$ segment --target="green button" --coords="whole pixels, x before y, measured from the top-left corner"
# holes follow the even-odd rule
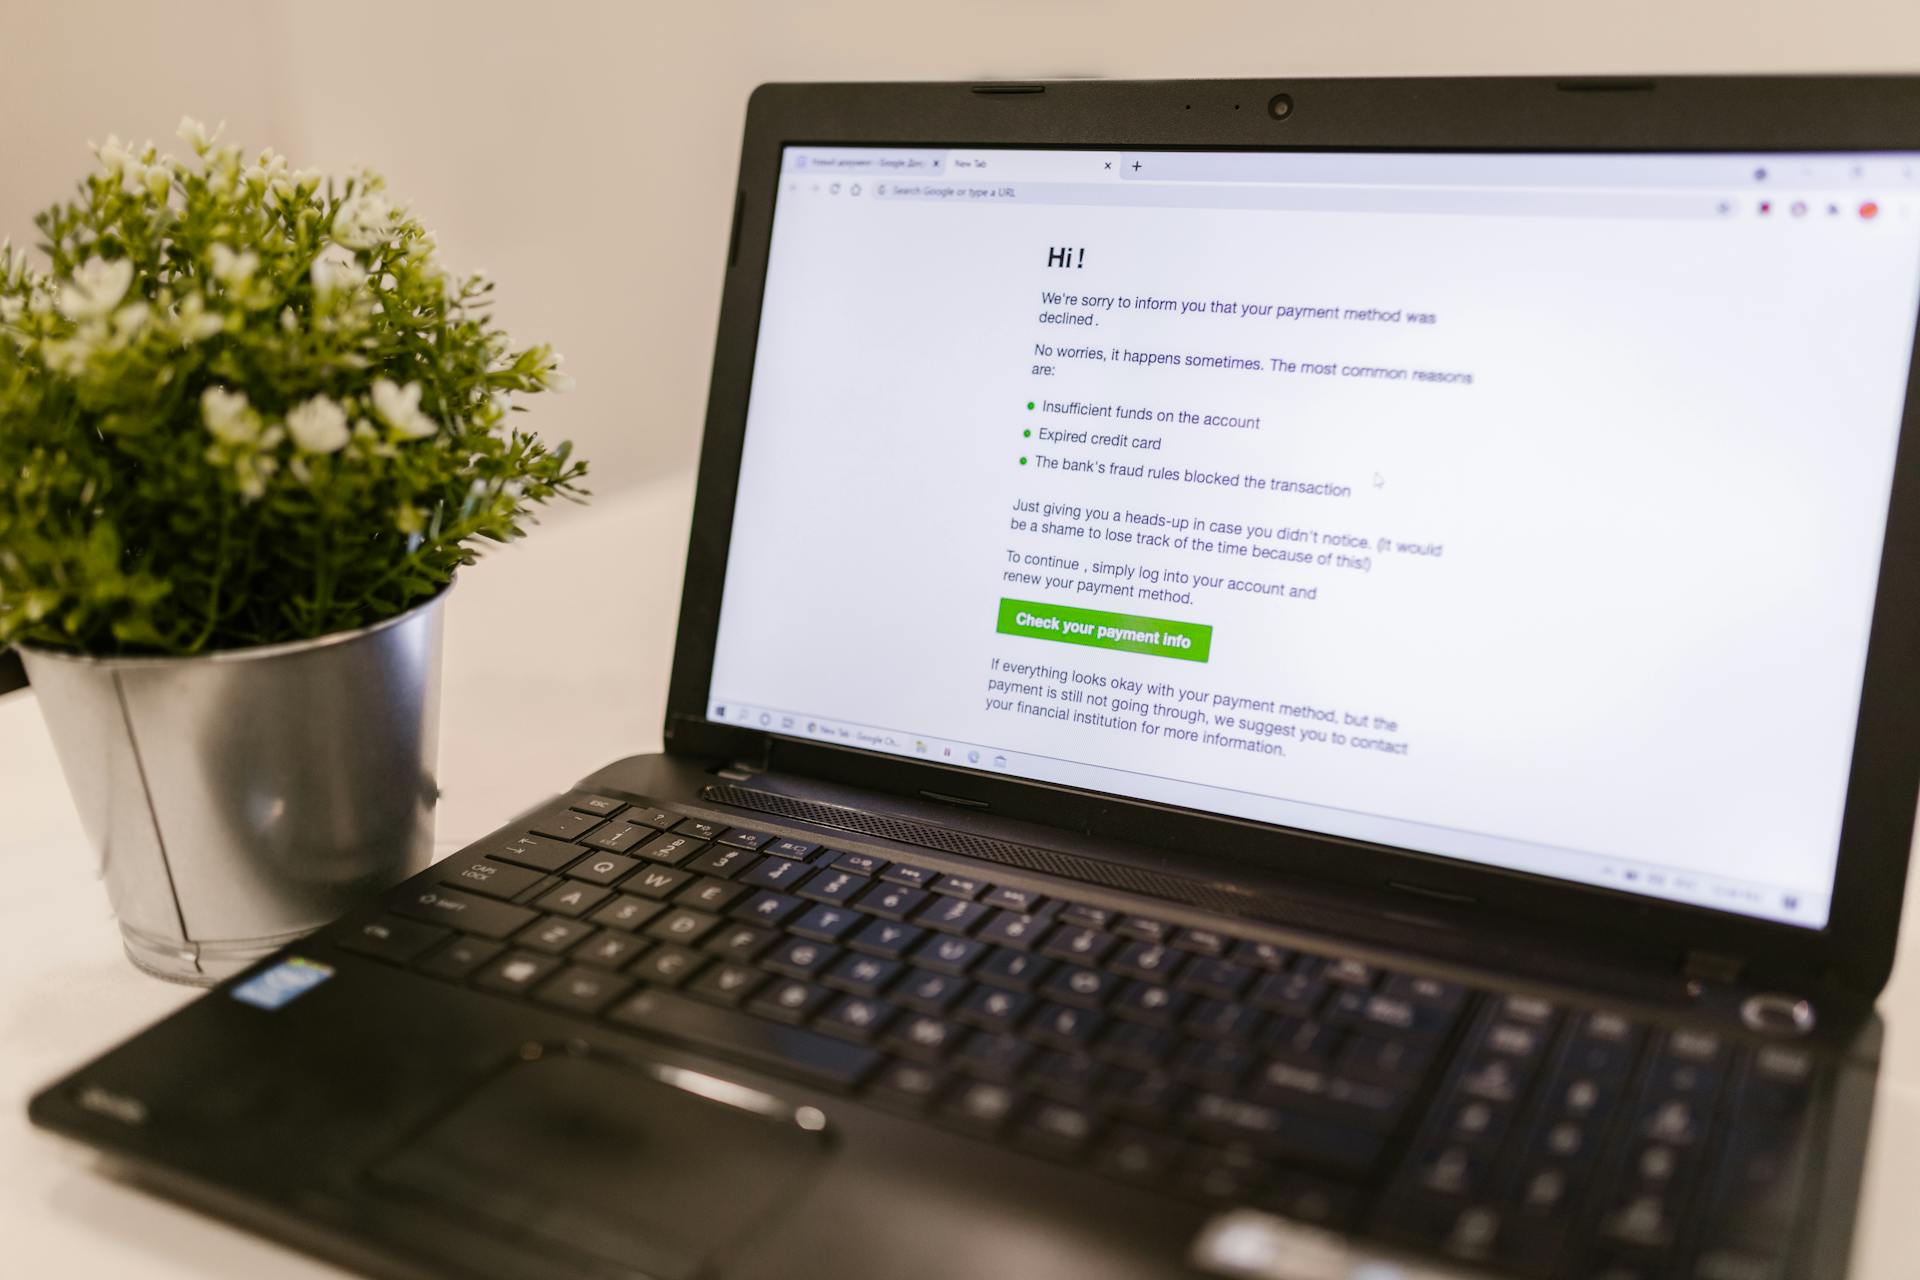
[[[999,601],[997,633],[1200,662],[1208,661],[1212,626],[1067,606],[1009,599]]]

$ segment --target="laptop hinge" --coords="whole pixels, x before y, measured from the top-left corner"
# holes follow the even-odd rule
[[[1685,954],[1682,967],[1684,975],[1690,979],[1723,983],[1731,983],[1737,981],[1744,967],[1744,961],[1739,957],[1713,952],[1698,950],[1690,950]]]

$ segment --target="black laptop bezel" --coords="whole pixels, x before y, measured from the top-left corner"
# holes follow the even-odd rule
[[[1920,151],[1920,77],[1688,77],[1651,80],[1456,79],[762,85],[748,108],[665,730],[668,751],[755,762],[769,769],[848,782],[894,794],[951,796],[1006,817],[1176,849],[1198,869],[1229,875],[1236,862],[1283,868],[1332,882],[1403,888],[1495,922],[1516,918],[1573,931],[1585,942],[1662,961],[1704,956],[1732,963],[1754,978],[1877,993],[1891,969],[1920,778],[1920,689],[1911,659],[1920,649],[1920,342],[1911,369],[1828,926],[1812,930],[1398,849],[714,723],[705,718],[782,147],[789,145],[858,144],[1476,151]],[[1286,120],[1275,120],[1267,106],[1281,92],[1292,100]]]

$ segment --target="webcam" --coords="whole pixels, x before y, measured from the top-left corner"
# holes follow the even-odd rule
[[[1267,110],[1270,117],[1277,121],[1285,120],[1292,114],[1294,104],[1291,95],[1284,93],[1277,93],[1267,103]]]

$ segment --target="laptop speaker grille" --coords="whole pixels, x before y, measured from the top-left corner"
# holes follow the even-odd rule
[[[1084,883],[1178,902],[1216,912],[1261,919],[1274,923],[1323,930],[1352,929],[1356,919],[1347,913],[1320,909],[1294,898],[1248,890],[1235,890],[1188,878],[1004,841],[852,808],[801,799],[726,783],[705,787],[702,797],[711,802],[1065,878]]]

